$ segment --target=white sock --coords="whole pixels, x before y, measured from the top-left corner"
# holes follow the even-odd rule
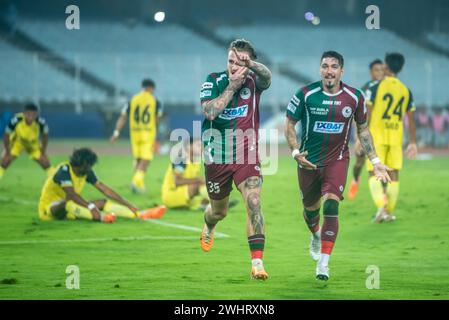
[[[253,267],[257,267],[263,265],[263,261],[262,260],[257,258],[258,259],[252,259],[252,265]]]
[[[321,253],[320,260],[319,259],[319,264],[322,266],[328,266],[328,264],[330,256],[329,254]]]

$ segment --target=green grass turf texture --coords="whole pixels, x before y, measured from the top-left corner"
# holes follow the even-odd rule
[[[355,201],[344,200],[340,206],[340,230],[330,263],[331,277],[326,285],[318,284],[315,278],[315,264],[309,256],[308,249],[310,235],[303,220],[294,163],[290,157],[280,157],[278,174],[264,177],[262,204],[266,225],[265,266],[271,278],[264,283],[249,280],[250,258],[245,229],[246,216],[243,203],[230,210],[228,217],[218,225],[217,231],[229,234],[230,238],[216,239],[212,252],[204,253],[200,249],[198,232],[170,228],[146,222],[120,219],[113,225],[79,221],[40,222],[37,218],[37,205],[45,173],[26,156],[22,156],[9,168],[0,184],[0,299],[449,299],[449,218],[448,214],[449,186],[448,158],[436,158],[430,161],[406,161],[401,177],[401,190],[396,213],[397,221],[380,225],[369,223],[375,209],[368,192],[366,171],[362,175],[361,191]],[[95,169],[99,178],[141,208],[159,203],[160,187],[169,157],[157,157],[150,166],[146,179],[148,190],[147,195],[133,195],[128,188],[132,171],[132,160],[130,156],[101,156]],[[203,224],[203,213],[183,210],[169,210],[161,220],[168,222],[201,228]],[[115,240],[94,242],[54,243],[51,240],[132,237],[149,236],[160,237],[187,237],[183,239]],[[66,290],[67,265],[77,265],[80,269],[80,290]],[[365,283],[368,276],[366,269],[371,264],[380,269],[380,289],[367,289]],[[102,198],[100,194],[90,186],[86,186],[83,195],[88,199]],[[48,243],[8,244],[4,241],[19,241],[44,240]],[[51,157],[53,164],[66,160],[66,156],[60,155]],[[240,194],[234,189],[232,196],[240,199]]]

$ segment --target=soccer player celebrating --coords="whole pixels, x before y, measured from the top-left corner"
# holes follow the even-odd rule
[[[178,157],[171,162],[167,168],[161,190],[162,203],[168,208],[188,208],[193,210],[197,210],[209,204],[204,178],[200,175],[200,164],[202,148],[200,140],[195,140],[191,138]]]
[[[134,175],[132,179],[131,188],[133,192],[141,193],[145,192],[145,186],[144,177],[149,163],[153,158],[153,150],[157,132],[157,119],[162,116],[162,109],[161,104],[154,96],[155,83],[150,79],[144,79],[142,82],[142,91],[132,97],[122,110],[121,114],[116,124],[116,127],[110,139],[112,143],[117,140],[124,125],[129,117],[130,138],[132,147],[132,152],[135,159],[135,168]]]
[[[134,206],[123,198],[110,188],[98,180],[92,168],[97,161],[97,155],[89,149],[85,148],[74,150],[69,162],[65,162],[58,165],[55,173],[47,179],[43,187],[39,203],[39,218],[44,221],[48,221],[58,219],[84,219],[109,223],[115,222],[117,216],[128,218],[140,218],[144,219],[160,217],[165,211],[164,207],[160,206],[141,212]],[[107,197],[115,201],[105,200],[101,200],[87,201],[80,195],[86,182],[94,186]]]
[[[308,227],[312,233],[310,247],[310,254],[317,263],[316,272],[316,279],[325,281],[329,279],[329,269],[328,264],[337,236],[339,226],[338,221],[339,203],[343,198],[343,192],[345,187],[349,162],[348,137],[353,118],[356,123],[358,136],[361,144],[373,165],[375,177],[381,181],[385,182],[390,180],[386,168],[380,161],[376,154],[366,120],[366,112],[363,95],[360,91],[342,82],[344,59],[340,54],[334,51],[323,52],[320,65],[321,80],[306,86],[297,91],[289,103],[287,109],[285,128],[286,139],[292,152],[292,156],[298,164],[298,178],[304,209],[303,216]],[[299,120],[302,125],[302,135],[301,148],[298,143],[295,126]],[[319,224],[320,216],[321,200],[323,200],[323,211],[324,221],[321,229]]]
[[[47,173],[49,175],[52,171],[51,165],[46,153],[49,137],[49,128],[44,118],[39,115],[39,110],[38,106],[32,103],[30,103],[25,105],[23,112],[15,115],[6,126],[5,132],[3,140],[4,144],[4,154],[1,161],[0,168],[0,179],[1,179],[9,165],[24,151],[28,153]]]
[[[207,189],[211,203],[206,209],[204,218],[205,222],[201,237],[201,248],[208,253],[214,243],[214,231],[218,222],[226,218],[229,202],[229,195],[232,189],[232,181],[236,185],[244,200],[247,212],[247,233],[252,262],[251,278],[264,280],[268,278],[262,261],[265,241],[264,230],[264,219],[261,211],[260,198],[262,179],[258,154],[259,102],[262,91],[268,89],[271,83],[271,72],[266,66],[255,61],[257,55],[251,43],[243,39],[237,39],[231,43],[228,52],[227,70],[209,74],[206,81],[202,86],[200,98],[205,117],[202,128],[202,135],[205,151],[205,172]]]
[[[415,120],[413,114],[415,108],[411,91],[397,78],[397,74],[401,71],[405,62],[404,56],[399,53],[388,53],[385,58],[385,78],[375,85],[367,90],[367,102],[369,113],[369,125],[373,138],[376,149],[382,162],[394,170],[390,173],[392,181],[386,188],[385,194],[382,184],[376,180],[372,165],[367,162],[367,167],[370,175],[369,184],[370,191],[374,202],[377,208],[377,212],[374,221],[378,223],[385,221],[391,221],[396,219],[392,213],[396,206],[399,192],[399,172],[402,168],[403,156],[402,152],[403,136],[403,122],[404,116],[407,116],[409,124],[409,136],[410,142],[405,151],[407,157],[412,158],[416,157],[417,153]],[[385,196],[387,200],[385,205]]]
[[[366,159],[366,156],[361,145],[359,140],[356,139],[355,147],[355,151],[356,161],[353,167],[353,179],[350,185],[348,195],[348,199],[351,200],[355,199],[358,191],[360,180],[360,174]],[[384,68],[382,60],[376,59],[370,63],[369,67],[371,78],[371,80],[369,81],[361,88],[363,93],[366,95],[368,89],[372,88],[375,85],[384,78]]]

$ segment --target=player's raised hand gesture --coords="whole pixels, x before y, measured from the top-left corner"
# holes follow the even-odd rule
[[[300,154],[295,155],[294,159],[298,162],[299,167],[304,169],[311,170],[316,170],[317,168],[317,166],[313,164],[306,159],[306,157],[308,154],[307,150],[303,152],[298,153]]]
[[[381,163],[376,163],[378,164],[373,165],[373,172],[377,180],[379,180],[384,183],[391,182],[391,179],[388,173],[388,171],[392,171],[394,170]]]
[[[240,66],[250,68],[252,63],[252,61],[249,54],[247,52],[241,51],[243,52],[239,52],[234,48],[232,49],[235,54],[237,58],[236,64]]]
[[[418,153],[418,151],[416,143],[410,143],[407,147],[405,151],[406,156],[410,159],[415,159]]]
[[[237,90],[242,86],[245,81],[249,71],[249,69],[245,67],[241,67],[234,73],[229,75],[229,86],[231,89],[236,91]]]

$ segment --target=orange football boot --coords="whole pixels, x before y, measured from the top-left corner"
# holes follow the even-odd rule
[[[214,230],[213,230],[209,233],[207,232],[208,228],[207,229],[206,223],[203,228],[200,240],[202,250],[205,252],[209,252],[214,242]]]
[[[101,222],[104,223],[113,223],[115,222],[117,218],[115,214],[113,213],[103,213],[101,217]]]
[[[251,275],[251,279],[259,280],[263,280],[263,281],[267,280],[269,276],[265,270],[263,265],[258,265],[260,266],[252,266]]]
[[[354,200],[357,194],[359,186],[359,183],[357,181],[353,180],[351,182],[348,194],[348,199],[350,200]]]
[[[165,214],[166,210],[166,206],[164,205],[160,205],[153,208],[148,209],[142,212],[141,212],[139,217],[144,220],[149,219],[158,219],[160,218]]]

